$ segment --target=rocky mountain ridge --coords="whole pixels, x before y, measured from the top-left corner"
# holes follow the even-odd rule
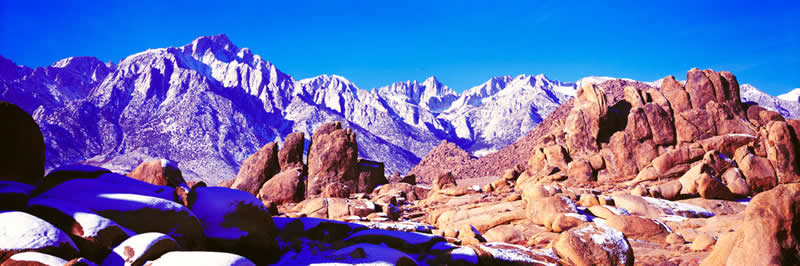
[[[793,227],[800,221],[800,168],[796,159],[800,154],[800,121],[751,103],[742,103],[737,79],[731,72],[691,69],[684,84],[669,75],[659,86],[619,79],[583,84],[574,98],[557,109],[527,136],[535,141],[513,147],[528,160],[503,171],[502,175],[474,183],[446,171],[420,185],[414,176],[386,179],[382,163],[362,159],[355,131],[339,122],[327,122],[316,128],[310,138],[307,159],[302,154],[306,148],[304,132],[289,133],[284,144],[271,141],[247,157],[236,177],[213,187],[201,182],[185,182],[177,163],[163,159],[145,162],[125,175],[97,167],[78,164],[64,166],[44,176],[45,142],[35,121],[19,107],[0,100],[0,120],[7,129],[0,136],[0,229],[0,264],[36,263],[62,265],[169,265],[186,262],[213,265],[305,265],[317,263],[420,265],[792,265],[799,261],[800,237]],[[448,160],[477,160],[445,140],[433,152],[446,167]]]
[[[41,126],[47,142],[47,169],[78,160],[122,172],[128,171],[140,163],[155,158],[171,158],[178,162],[189,180],[203,180],[213,183],[232,177],[246,156],[270,141],[280,141],[295,130],[309,135],[313,129],[327,121],[340,121],[355,131],[361,145],[359,149],[365,158],[387,162],[386,171],[406,172],[442,140],[452,141],[472,151],[493,151],[517,139],[568,97],[575,85],[551,81],[542,76],[499,77],[460,95],[432,77],[422,82],[410,81],[370,90],[363,90],[341,76],[325,75],[297,81],[248,49],[236,47],[224,34],[199,38],[184,46],[148,50],[125,58],[117,64],[103,63],[93,57],[79,57],[64,59],[49,67],[32,69],[16,65],[2,57],[2,79],[0,83],[0,99],[15,103],[31,114]],[[508,118],[507,123],[498,126],[490,117],[501,114]]]
[[[359,149],[364,158],[386,162],[386,171],[406,173],[443,140],[454,143],[474,156],[488,156],[520,139],[560,105],[573,96],[579,84],[612,80],[608,77],[588,77],[573,83],[550,80],[544,75],[498,76],[459,94],[433,77],[421,82],[409,81],[365,91],[345,78],[337,75],[326,75],[300,80],[296,80],[247,48],[238,48],[224,34],[199,38],[184,46],[148,50],[125,58],[117,64],[105,63],[91,57],[66,58],[47,67],[33,69],[16,65],[12,61],[0,57],[0,99],[15,103],[31,114],[41,126],[47,142],[47,169],[71,162],[82,161],[121,172],[127,172],[140,163],[155,158],[170,158],[180,163],[186,177],[191,180],[203,180],[213,183],[232,178],[247,155],[270,141],[282,141],[291,132],[300,131],[309,136],[313,129],[328,121],[340,121],[355,132],[360,144]],[[780,110],[785,114],[796,112],[784,100],[765,107]],[[752,99],[765,103],[775,99],[765,96]]]

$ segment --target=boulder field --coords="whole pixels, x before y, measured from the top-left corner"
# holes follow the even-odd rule
[[[527,161],[496,172],[502,161],[484,170],[474,167],[478,161],[452,143],[443,143],[407,175],[384,176],[384,163],[359,159],[355,133],[334,121],[316,128],[307,146],[304,133],[291,133],[284,143],[267,143],[243,162],[238,174],[219,184],[186,183],[175,163],[167,158],[147,161],[126,174],[76,163],[44,172],[43,141],[33,120],[11,103],[0,103],[3,128],[1,156],[9,159],[0,171],[0,265],[306,265],[319,263],[417,265],[800,265],[800,209],[799,120],[786,120],[780,114],[740,100],[738,82],[731,73],[691,69],[684,83],[668,76],[657,86],[621,80],[584,84],[573,99],[561,106],[526,138]]]

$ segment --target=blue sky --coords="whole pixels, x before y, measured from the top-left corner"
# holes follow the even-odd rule
[[[572,81],[588,75],[616,76],[651,81],[670,74],[684,80],[686,70],[694,67],[732,71],[742,83],[750,83],[774,96],[800,86],[800,1],[673,1],[658,3],[651,1],[615,1],[611,3],[555,1],[395,1],[260,1],[230,3],[226,1],[155,1],[49,2],[26,0],[22,1],[0,1],[0,55],[26,66],[44,66],[69,56],[94,56],[104,61],[118,61],[126,56],[146,49],[183,45],[201,35],[224,33],[239,47],[248,47],[297,79],[324,74],[338,74],[346,77],[365,90],[398,81],[421,80],[432,75],[458,91],[480,84],[493,76],[543,73],[553,80]]]

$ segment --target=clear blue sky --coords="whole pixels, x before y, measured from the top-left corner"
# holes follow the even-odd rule
[[[421,80],[432,75],[458,91],[480,84],[493,76],[544,73],[552,79],[571,81],[590,75],[616,76],[648,81],[672,74],[683,80],[686,70],[694,67],[733,71],[742,83],[750,83],[775,96],[800,85],[800,1],[664,1],[615,1],[611,4],[591,2],[548,1],[363,1],[260,1],[233,3],[226,1],[150,1],[46,2],[23,0],[0,2],[0,55],[26,66],[43,66],[69,56],[94,56],[104,61],[118,61],[126,56],[146,49],[183,45],[201,35],[224,33],[239,47],[248,47],[297,79],[323,74],[338,74],[346,77],[365,90],[398,81]]]

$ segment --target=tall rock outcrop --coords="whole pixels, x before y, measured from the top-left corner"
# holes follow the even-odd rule
[[[265,182],[266,182],[279,171],[278,156],[278,144],[274,142],[265,145],[254,154],[247,158],[240,169],[235,180],[230,188],[246,191],[254,195],[258,195],[259,190]]]
[[[339,183],[348,187],[353,187],[357,186],[359,172],[357,167],[358,159],[358,152],[355,133],[349,129],[343,129],[341,123],[337,121],[324,124],[317,129],[312,136],[311,144],[309,148],[308,157],[308,178],[306,190],[306,198],[311,198],[319,196],[323,191],[325,187],[334,183]]]

